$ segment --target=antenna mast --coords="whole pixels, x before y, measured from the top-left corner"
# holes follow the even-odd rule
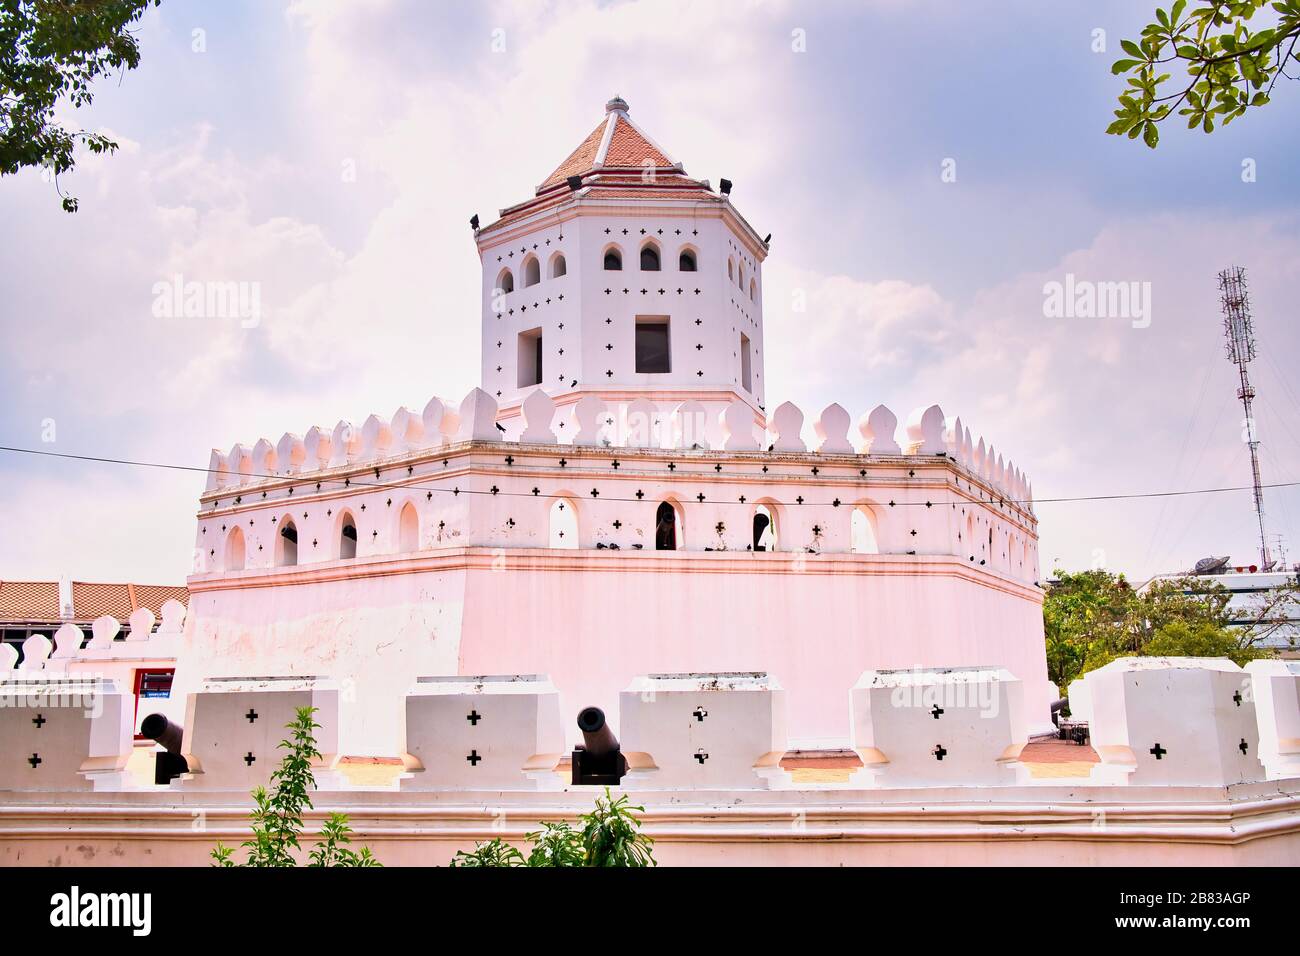
[[[1226,356],[1238,369],[1241,384],[1237,394],[1243,405],[1245,434],[1250,453],[1253,482],[1254,503],[1259,527],[1261,569],[1269,570],[1272,566],[1265,530],[1261,477],[1258,453],[1259,445],[1252,408],[1255,391],[1249,380],[1247,365],[1256,357],[1256,351],[1245,272],[1242,267],[1232,267],[1219,273],[1219,284],[1226,342]]]

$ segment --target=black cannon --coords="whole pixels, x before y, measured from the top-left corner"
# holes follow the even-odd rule
[[[147,716],[141,723],[141,733],[164,748],[164,751],[156,755],[155,771],[155,785],[169,785],[172,780],[188,771],[188,763],[181,754],[183,738],[183,728],[171,722],[165,715],[155,713]]]
[[[603,711],[596,707],[586,707],[578,714],[577,725],[583,735],[584,744],[577,745],[572,753],[572,785],[618,785],[627,771],[627,761],[621,752],[620,744],[608,726]]]

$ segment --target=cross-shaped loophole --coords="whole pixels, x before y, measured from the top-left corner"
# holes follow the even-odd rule
[[[483,759],[474,748],[468,756],[467,754],[466,760],[470,762],[473,767],[476,767],[478,762],[479,762]]]
[[[36,769],[39,764],[43,762],[37,753],[33,753],[27,762],[31,765],[32,769]]]
[[[704,750],[700,749],[693,755],[700,765],[702,766],[709,756]]]
[[[931,714],[933,718],[937,720],[945,711],[936,704],[932,708]]]
[[[32,719],[32,723],[36,726],[40,730],[47,721],[40,712],[36,717]]]
[[[708,715],[708,711],[701,707],[697,707],[694,711],[692,715],[698,722],[702,722]]]
[[[949,753],[940,743],[932,752],[936,759],[937,760],[942,761],[945,756]]]
[[[251,767],[252,764],[256,761],[256,757],[249,751],[244,758],[243,758],[247,766]]]
[[[251,708],[245,716],[250,724],[256,721],[259,716],[254,709]]]
[[[1155,756],[1157,760],[1161,760],[1164,755],[1168,753],[1167,749],[1164,748],[1157,742],[1154,747],[1148,752]]]
[[[472,709],[469,715],[465,718],[470,721],[473,726],[476,726],[478,721],[482,719],[481,715],[477,713],[476,709]]]

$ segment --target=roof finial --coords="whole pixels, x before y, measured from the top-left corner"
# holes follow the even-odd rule
[[[606,107],[607,113],[616,111],[626,113],[630,110],[626,101],[617,94],[613,98],[607,102]]]

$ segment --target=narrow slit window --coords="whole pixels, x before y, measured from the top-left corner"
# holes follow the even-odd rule
[[[543,338],[541,329],[537,328],[519,334],[517,359],[518,369],[517,385],[521,388],[539,385],[543,382]]]
[[[740,342],[741,383],[744,390],[752,392],[752,371],[751,342],[747,335],[740,333]]]

